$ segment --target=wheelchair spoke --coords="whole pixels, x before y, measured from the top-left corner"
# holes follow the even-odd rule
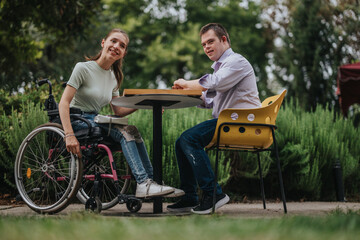
[[[99,156],[93,156],[93,159],[89,159],[87,162],[87,169],[83,177],[81,188],[77,196],[81,202],[85,204],[87,199],[95,195],[99,197],[102,204],[102,210],[108,209],[118,204],[118,195],[115,184],[113,174],[110,163],[109,158],[104,152],[100,152]],[[128,175],[130,171],[125,161],[124,162],[118,161],[116,164],[116,170],[118,178],[122,175]],[[120,179],[118,181],[120,193],[125,194],[128,188],[131,179]],[[97,194],[94,191],[94,183],[99,184],[100,188]]]
[[[82,172],[82,162],[67,152],[65,146],[63,138],[64,134],[61,125],[50,123],[39,126],[32,131],[24,140],[20,147],[15,163],[15,180],[19,191],[23,199],[28,206],[34,210],[41,213],[54,213],[60,211],[67,206],[75,195],[81,179],[80,175]]]

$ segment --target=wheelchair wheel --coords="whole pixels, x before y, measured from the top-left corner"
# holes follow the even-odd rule
[[[102,210],[102,204],[99,198],[97,197],[94,198],[92,197],[88,199],[85,204],[85,208],[86,210],[94,212],[99,214]]]
[[[66,208],[76,194],[81,182],[82,168],[82,161],[72,154],[67,152],[64,140],[64,132],[60,124],[52,123],[47,123],[39,126],[31,132],[28,135],[23,141],[19,148],[15,162],[15,180],[17,188],[22,199],[30,208],[39,213],[54,214]]]
[[[98,192],[97,194],[102,204],[102,210],[105,210],[111,208],[119,203],[118,196],[115,183],[112,177],[112,173],[111,169],[108,154],[101,156],[97,159],[88,164],[85,164],[84,169],[81,186],[77,195],[77,197],[84,205],[90,197],[94,197],[96,195],[94,188],[96,183],[98,187]],[[125,159],[119,160],[120,153],[115,153],[114,158],[114,164],[116,165],[116,169],[118,180],[119,188],[121,194],[125,194],[130,186],[131,174],[130,169]],[[96,176],[101,179],[96,179]]]
[[[139,199],[134,199],[130,198],[126,203],[126,206],[128,210],[132,213],[136,213],[137,212],[141,209],[142,205],[142,201]]]

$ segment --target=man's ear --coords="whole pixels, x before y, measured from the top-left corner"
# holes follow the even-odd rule
[[[223,42],[227,42],[227,39],[225,35],[224,34],[221,38],[221,39]]]

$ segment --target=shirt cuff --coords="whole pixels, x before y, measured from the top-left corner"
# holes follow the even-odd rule
[[[207,79],[207,78],[209,74],[206,74],[199,79],[199,83],[202,87],[207,88],[209,87],[206,87]]]
[[[198,105],[198,107],[203,108],[212,108],[213,106],[213,97],[209,97],[208,95],[210,95],[208,94],[213,95],[215,96],[216,94],[214,91],[215,95],[208,92],[210,91],[208,90],[205,91],[204,90],[202,96],[203,100],[202,104]]]

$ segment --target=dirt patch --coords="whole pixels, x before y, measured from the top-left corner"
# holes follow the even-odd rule
[[[26,204],[22,201],[17,201],[15,197],[14,197],[9,194],[0,194],[0,205],[6,205],[4,206],[11,205],[23,205]]]

